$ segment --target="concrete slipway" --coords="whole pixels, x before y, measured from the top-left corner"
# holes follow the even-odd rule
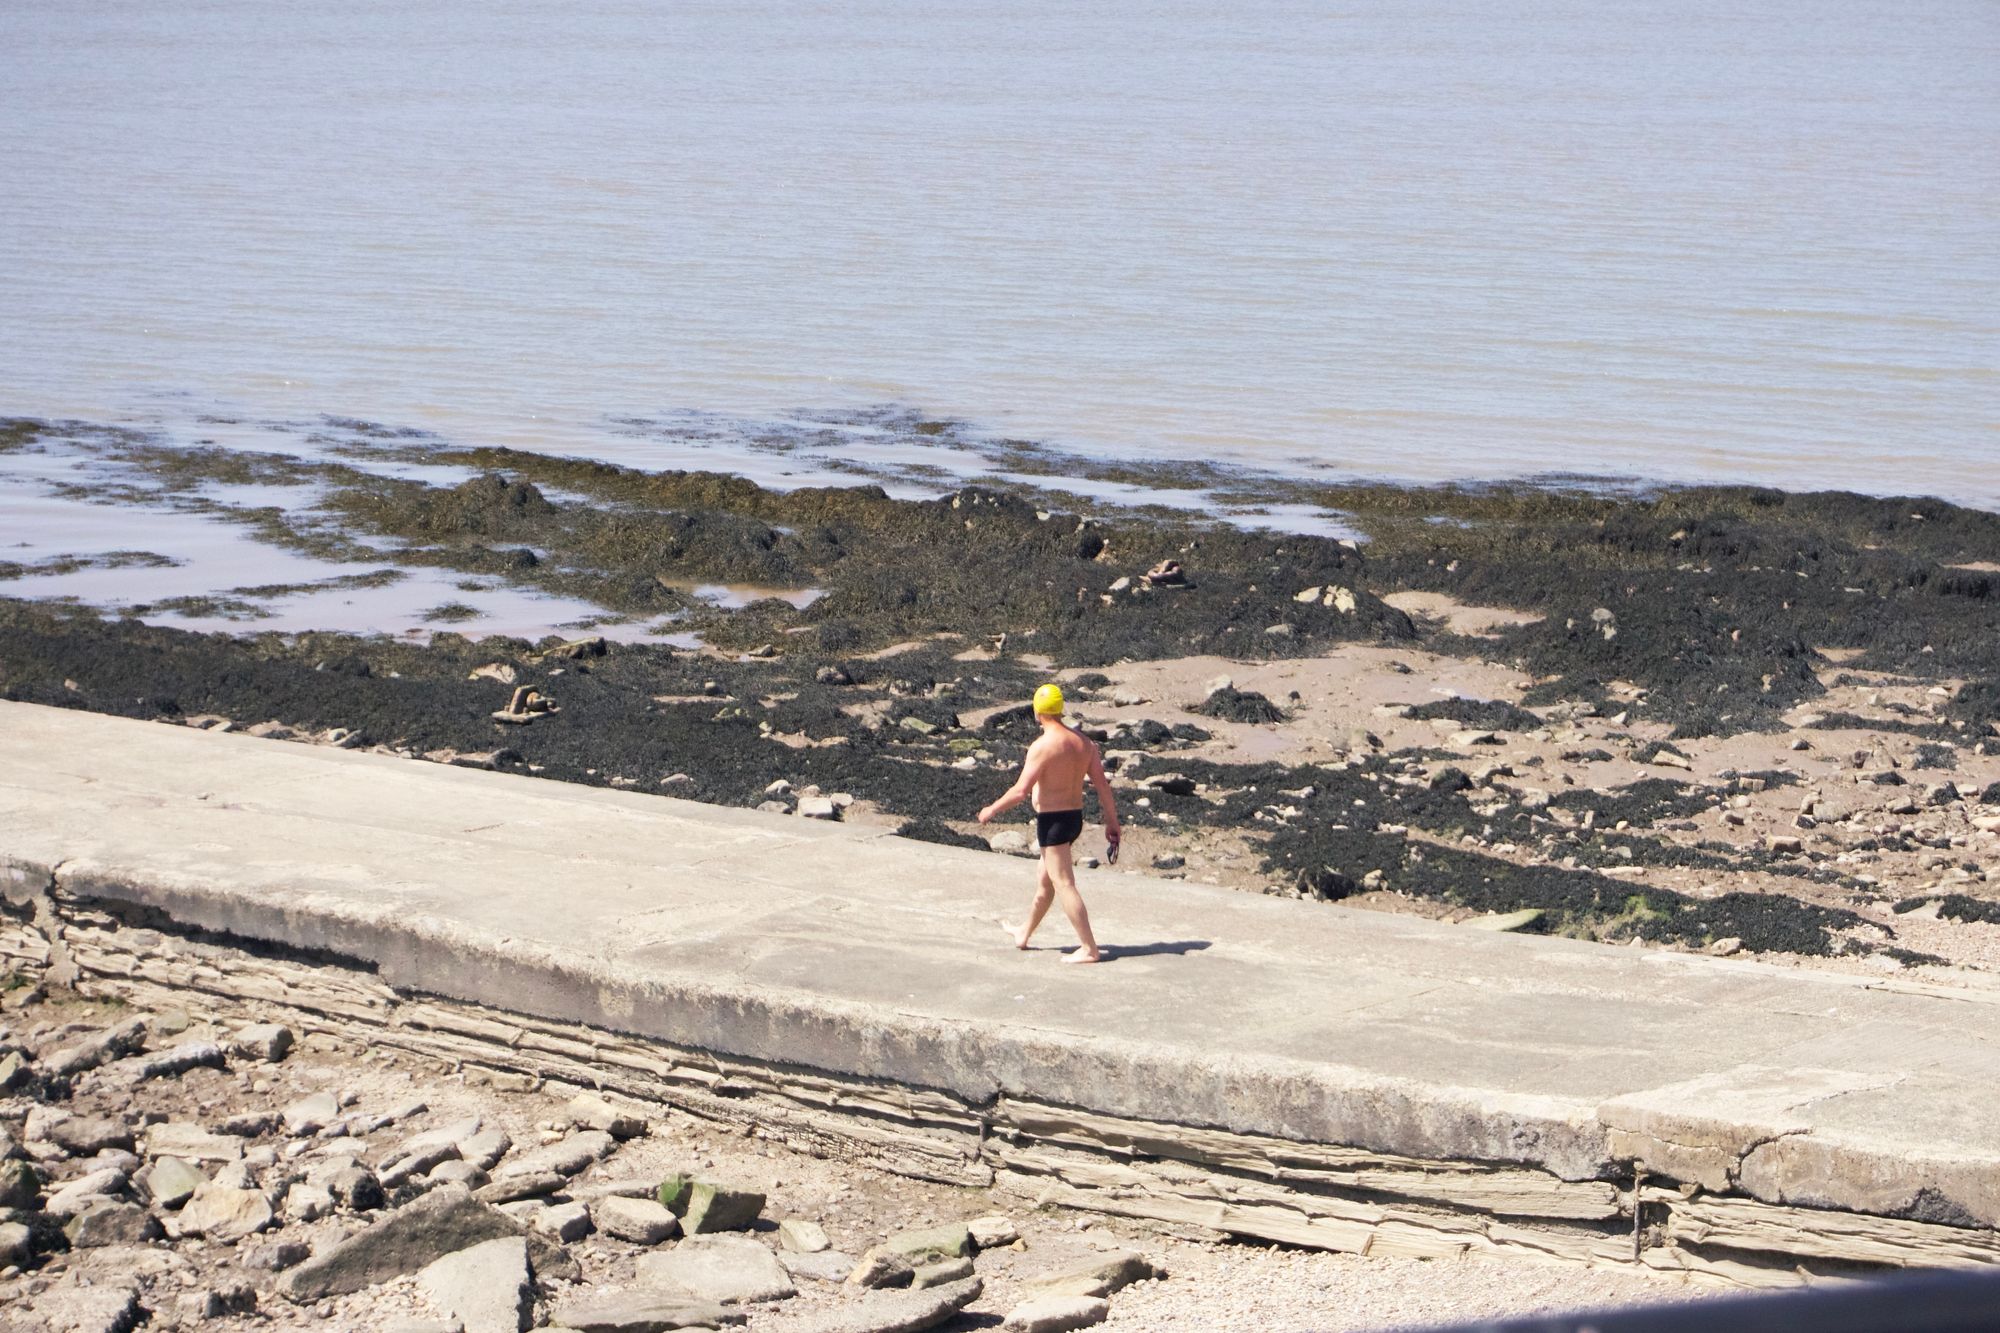
[[[1019,912],[1033,885],[1030,864],[832,824],[19,704],[0,703],[0,881],[17,901],[54,885],[62,902],[150,907],[177,924],[365,960],[396,987],[747,1057],[941,1090],[974,1105],[1005,1095],[1104,1115],[1442,1160],[1521,1164],[1567,1179],[1630,1180],[1635,1159],[1652,1175],[1775,1204],[1948,1222],[1988,1244],[2000,1205],[2000,987],[1852,977],[1738,961],[1490,933],[1110,872],[1082,880],[1110,965],[1063,967],[1054,948],[1018,954],[994,924]],[[1053,913],[1042,944],[1067,944],[1067,926]]]

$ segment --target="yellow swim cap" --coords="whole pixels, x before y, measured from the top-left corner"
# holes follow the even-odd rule
[[[1062,716],[1065,704],[1064,696],[1059,686],[1052,684],[1046,684],[1038,688],[1033,699],[1033,710],[1037,716]]]

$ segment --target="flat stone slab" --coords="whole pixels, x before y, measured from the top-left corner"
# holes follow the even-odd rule
[[[1734,1177],[1757,1197],[1882,1213],[1922,1206],[2000,1224],[2000,983],[1974,975],[1951,987],[1480,930],[1103,871],[1080,877],[1109,964],[1059,967],[1054,949],[1016,953],[994,923],[1021,911],[1035,886],[1020,862],[850,826],[0,701],[0,890],[18,900],[42,889],[57,866],[64,891],[81,899],[149,906],[186,925],[365,959],[386,982],[732,1054],[940,1088],[975,1102],[1009,1094],[1137,1119],[1195,1124],[1435,1158],[1533,1163],[1568,1178],[1594,1177],[1635,1156],[1707,1179]],[[547,886],[582,879],[592,892],[552,896]],[[1061,921],[1049,922],[1047,944],[1068,943]]]

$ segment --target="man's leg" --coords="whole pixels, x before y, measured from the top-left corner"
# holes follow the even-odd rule
[[[1071,844],[1063,844],[1043,849],[1044,878],[1053,880],[1055,894],[1082,946],[1064,957],[1065,963],[1094,963],[1100,960],[1100,951],[1092,933],[1086,909],[1075,882]]]
[[[1054,900],[1055,887],[1049,871],[1047,855],[1045,850],[1039,874],[1037,893],[1031,905],[1031,911],[1025,924],[1018,927],[1004,926],[1014,938],[1017,949],[1027,950],[1029,940],[1044,918]]]

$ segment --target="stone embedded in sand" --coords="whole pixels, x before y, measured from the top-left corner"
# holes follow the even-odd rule
[[[793,1327],[793,1333],[919,1333],[945,1323],[980,1296],[983,1286],[978,1278],[972,1277],[951,1284],[925,1289],[869,1291],[854,1302]]]
[[[416,1282],[431,1303],[460,1321],[465,1333],[523,1333],[532,1322],[534,1291],[527,1240],[522,1237],[502,1237],[477,1244],[439,1258],[418,1272]]]
[[[333,1093],[321,1092],[298,1100],[285,1107],[282,1114],[288,1133],[301,1138],[316,1133],[338,1117],[340,1109],[339,1101]]]
[[[181,1236],[202,1236],[225,1241],[237,1240],[270,1227],[275,1219],[269,1200],[261,1191],[234,1188],[210,1182],[197,1188],[176,1217],[176,1230]]]
[[[771,1251],[757,1241],[745,1237],[716,1235],[691,1235],[671,1250],[640,1255],[635,1272],[639,1283],[685,1293],[693,1299],[727,1305],[784,1300],[796,1294],[796,1286]]]
[[[146,1157],[179,1157],[184,1161],[242,1161],[244,1142],[233,1135],[213,1135],[198,1125],[191,1125],[185,1121],[167,1121],[162,1125],[154,1125],[146,1130]]]
[[[1161,870],[1177,870],[1185,867],[1186,863],[1185,857],[1177,853],[1159,853],[1152,858],[1152,867]]]
[[[968,1227],[962,1223],[954,1223],[903,1231],[890,1235],[880,1248],[901,1255],[915,1267],[956,1258],[968,1257],[973,1253],[974,1244]]]
[[[829,796],[804,796],[799,799],[795,812],[799,817],[831,821],[839,818],[840,813],[839,808]]]
[[[746,1322],[747,1315],[712,1304],[669,1295],[642,1291],[609,1296],[586,1294],[573,1295],[557,1305],[551,1315],[551,1327],[572,1330],[576,1333],[660,1333],[689,1328],[713,1329]]]
[[[777,1256],[782,1266],[795,1278],[802,1278],[825,1283],[836,1284],[845,1282],[853,1272],[857,1262],[854,1256],[829,1249],[812,1253],[800,1253],[780,1250]]]
[[[1024,1290],[1040,1295],[1099,1297],[1107,1296],[1134,1282],[1161,1279],[1167,1276],[1166,1271],[1142,1256],[1132,1252],[1118,1251],[1070,1268],[1023,1283]]]
[[[1031,844],[1026,834],[1018,830],[1005,830],[988,837],[987,843],[991,850],[1005,854],[1023,856],[1032,855]]]
[[[1001,1324],[1004,1333],[1066,1333],[1100,1324],[1108,1317],[1110,1308],[1108,1301],[1097,1298],[1058,1295],[1040,1297],[1023,1302],[1012,1309]]]
[[[1293,600],[1298,603],[1305,604],[1314,603],[1319,601],[1324,590],[1321,585],[1314,585],[1303,589],[1294,595]]]

